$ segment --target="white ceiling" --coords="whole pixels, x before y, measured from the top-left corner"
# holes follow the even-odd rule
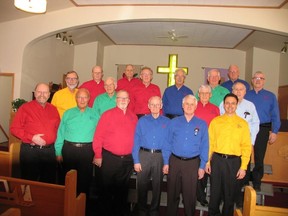
[[[256,31],[252,29],[245,29],[231,26],[217,25],[205,23],[181,22],[170,21],[166,22],[153,21],[141,22],[133,21],[135,22],[126,22],[109,24],[95,25],[88,27],[69,30],[68,35],[72,35],[74,41],[76,45],[95,41],[100,41],[105,45],[113,44],[120,45],[145,45],[168,46],[203,47],[222,48],[246,50],[253,46],[274,51],[280,51],[283,46],[283,41],[288,41],[288,37],[264,32]],[[209,6],[214,7],[221,6],[228,7],[277,8],[284,7],[288,9],[288,0],[216,0],[156,0],[70,0],[47,0],[47,13],[52,11],[59,10],[71,7],[86,6],[93,6],[98,7],[102,5],[176,5],[199,6]],[[40,15],[35,15],[23,12],[15,8],[12,0],[0,0],[0,23],[12,20],[24,18],[30,16],[42,16]]]

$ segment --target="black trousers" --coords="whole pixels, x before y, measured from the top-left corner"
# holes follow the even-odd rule
[[[20,162],[21,174],[21,178],[29,180],[51,183],[55,184],[56,180],[56,170],[57,164],[54,146],[52,146],[48,148],[38,148],[32,147],[27,144],[22,143],[20,149]]]
[[[122,215],[126,214],[129,209],[127,204],[127,200],[129,187],[129,180],[131,175],[133,171],[133,159],[131,154],[124,156],[120,157],[115,155],[110,152],[103,149],[102,154],[102,167],[101,165],[102,173],[103,190],[104,206],[103,206],[106,211],[104,214],[108,216],[113,215]]]
[[[205,188],[206,190],[208,180],[209,174],[205,173],[202,179],[199,179],[197,182],[197,200],[200,202],[204,200],[206,200],[206,195],[207,195],[205,191]]]
[[[255,143],[254,148],[254,160],[255,166],[252,172],[253,184],[253,186],[260,186],[261,184],[261,179],[263,178],[264,172],[264,159],[266,151],[268,139],[269,139],[269,135],[270,127],[264,127],[260,126],[259,132],[258,132]]]
[[[147,215],[149,213],[150,216],[159,215],[159,209],[161,194],[161,187],[163,178],[163,174],[162,170],[163,166],[163,160],[162,153],[152,153],[140,150],[139,154],[142,171],[139,173],[137,173],[137,184],[138,202],[138,206],[139,216],[143,215]],[[147,205],[147,200],[148,192],[150,185],[152,182],[152,199],[149,211]]]
[[[73,169],[77,170],[77,194],[82,193],[82,192],[87,194],[87,197],[89,193],[89,189],[92,178],[92,173],[93,163],[92,165],[94,154],[91,144],[85,144],[88,146],[81,147],[77,147],[70,144],[64,143],[62,151],[63,161],[63,169],[66,174],[69,170]]]
[[[210,195],[210,199],[208,211],[209,216],[217,216],[221,215],[226,216],[233,216],[234,207],[235,193],[238,179],[237,181],[236,175],[241,165],[241,158],[239,157],[232,158],[226,159],[216,154],[213,154],[211,162],[211,173],[210,178],[211,182]],[[223,208],[221,214],[219,207],[222,199],[224,203]]]
[[[176,216],[177,214],[180,198],[180,193],[182,193],[184,208],[185,216],[194,216],[195,212],[196,200],[196,190],[197,186],[198,172],[200,161],[199,157],[194,159],[185,161],[179,159],[172,155],[171,156],[169,162],[169,170],[167,186],[167,216]]]

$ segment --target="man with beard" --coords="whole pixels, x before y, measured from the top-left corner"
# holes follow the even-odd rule
[[[67,73],[65,79],[67,87],[56,92],[53,97],[51,102],[57,109],[61,118],[66,110],[70,108],[74,107],[77,105],[76,102],[75,97],[78,89],[76,88],[79,82],[79,78],[77,72],[73,71],[71,71]]]
[[[10,128],[11,133],[22,141],[20,152],[20,158],[21,178],[36,181],[51,183],[55,183],[56,179],[56,164],[54,147],[54,143],[56,139],[57,131],[60,121],[59,115],[56,108],[47,101],[50,95],[49,86],[44,83],[38,83],[34,92],[35,100],[29,102],[22,105],[17,112]]]

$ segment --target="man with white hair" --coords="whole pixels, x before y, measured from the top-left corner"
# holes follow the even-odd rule
[[[164,174],[168,174],[167,181],[167,216],[173,216],[177,215],[180,197],[180,193],[182,193],[185,215],[195,215],[197,180],[203,178],[205,171],[204,172],[205,165],[208,159],[208,151],[209,147],[208,143],[208,131],[206,122],[194,115],[197,105],[197,99],[192,95],[188,95],[183,98],[182,106],[184,111],[184,115],[175,118],[171,120],[168,129],[167,144],[164,148],[164,165],[163,170]]]

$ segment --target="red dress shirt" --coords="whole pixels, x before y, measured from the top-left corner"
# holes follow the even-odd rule
[[[135,114],[150,114],[150,111],[148,107],[148,103],[149,99],[153,96],[157,96],[161,97],[161,93],[160,89],[157,85],[150,83],[150,85],[146,87],[142,82],[141,84],[140,84],[136,86],[135,87],[131,97],[130,98],[131,107]]]
[[[99,83],[99,84],[93,80],[89,80],[91,81],[84,82],[79,88],[86,88],[90,93],[90,99],[88,105],[88,106],[92,108],[93,106],[94,101],[97,96],[103,93],[105,93],[104,85],[104,81],[102,79]]]
[[[29,102],[22,105],[17,112],[10,128],[11,133],[15,136],[20,139],[25,143],[32,143],[32,139],[35,134],[45,134],[41,137],[46,141],[46,145],[53,144],[56,139],[58,127],[60,122],[60,118],[57,110],[54,106],[47,102],[44,108],[35,100]]]
[[[117,91],[121,90],[125,90],[126,91],[130,94],[132,92],[133,92],[134,87],[140,84],[141,84],[141,80],[137,78],[133,78],[129,81],[126,77],[119,79],[117,83]]]
[[[125,115],[122,110],[117,107],[115,107],[103,113],[98,123],[95,133],[93,141],[93,148],[96,158],[102,158],[102,148],[116,155],[126,155],[131,154],[134,142],[134,134],[136,126],[138,120],[136,115],[127,109]]]
[[[216,105],[212,104],[209,101],[204,107],[203,105],[200,100],[199,102],[198,100],[198,104],[194,114],[199,118],[203,119],[207,124],[209,126],[212,119],[220,115],[220,113],[219,109]]]

